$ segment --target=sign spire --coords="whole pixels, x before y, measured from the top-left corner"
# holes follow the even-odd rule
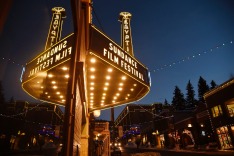
[[[124,50],[132,56],[134,56],[133,50],[132,37],[131,33],[130,20],[132,16],[131,13],[127,12],[121,12],[119,15],[119,20],[122,24],[121,29],[121,45]]]

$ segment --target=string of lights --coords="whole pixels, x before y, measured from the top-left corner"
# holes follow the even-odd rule
[[[161,118],[160,121],[162,119],[169,118],[173,117],[173,115],[169,116],[162,116],[158,114],[154,114],[153,112],[149,111],[139,104],[134,103],[136,104],[134,105],[137,105],[143,109],[147,112],[151,114],[155,117],[160,117]]]
[[[23,111],[17,114],[12,115],[8,115],[0,114],[0,116],[1,116],[9,118],[13,118],[19,116],[24,115],[29,111],[33,110],[41,105],[43,103],[40,103],[35,106],[31,108],[27,109],[26,109]],[[18,118],[17,117],[17,119],[18,119]]]
[[[24,67],[24,65],[17,63],[12,59],[9,58],[9,59],[3,57],[2,60],[4,61],[8,61],[9,63],[14,64],[21,67]]]
[[[189,61],[193,59],[197,58],[206,54],[208,54],[217,50],[225,46],[229,45],[233,43],[233,41],[229,41],[224,43],[217,45],[219,46],[214,46],[214,47],[207,50],[201,51],[203,52],[196,53],[190,56],[187,56],[183,58],[178,60],[179,61],[174,61],[171,63],[166,64],[162,65],[157,68],[150,70],[148,71],[153,72],[155,72],[164,70],[168,68],[176,66],[178,64],[180,64],[184,62]],[[18,65],[16,66],[24,67],[24,65],[17,63],[12,59],[7,59],[3,57],[2,60],[4,61],[8,61],[10,63]]]
[[[201,52],[194,54],[190,56],[187,56],[177,61],[171,62],[173,63],[165,64],[155,69],[151,70],[150,71],[150,72],[154,72],[164,70],[167,68],[169,68],[174,66],[178,64],[180,64],[186,61],[190,61],[191,60],[199,57],[200,56],[213,52],[216,50],[218,50],[218,49],[231,44],[234,42],[232,41],[228,41],[230,42],[226,42],[222,44],[218,44],[220,45],[214,47],[207,50],[205,50]]]
[[[26,123],[30,123],[40,125],[45,125],[45,123],[41,123],[27,120],[20,118],[18,118],[14,117],[1,114],[0,115],[1,116],[8,118],[15,119],[15,120],[24,121]],[[49,124],[52,126],[56,126],[58,125],[53,125]]]

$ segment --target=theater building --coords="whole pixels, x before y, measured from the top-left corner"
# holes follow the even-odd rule
[[[31,96],[36,99],[53,104],[65,107],[64,124],[63,128],[64,140],[63,148],[64,155],[88,155],[89,123],[89,117],[93,112],[118,106],[127,104],[141,99],[149,93],[150,89],[150,75],[147,68],[133,56],[131,33],[130,28],[130,22],[131,14],[127,12],[120,13],[120,20],[122,23],[122,46],[119,45],[92,24],[91,17],[92,9],[90,5],[92,0],[72,0],[71,5],[73,14],[72,21],[73,21],[74,33],[69,34],[65,37],[61,38],[62,24],[65,17],[65,8],[59,7],[52,8],[53,14],[44,52],[39,53],[35,58],[28,62],[23,70],[21,79],[23,90]]]
[[[234,143],[234,93],[233,95],[234,89],[234,79],[230,79],[232,80],[227,81],[215,88],[206,93],[204,96],[207,106],[208,110],[210,114],[210,119],[212,124],[212,128],[215,134],[218,141],[219,147],[221,149],[233,149]]]

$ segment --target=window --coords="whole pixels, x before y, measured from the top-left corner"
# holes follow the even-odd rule
[[[220,144],[222,149],[228,149],[233,147],[230,135],[228,132],[228,130],[227,126],[222,126],[224,127],[220,127],[216,129],[217,134],[219,139]]]
[[[217,117],[223,114],[222,109],[220,105],[218,105],[216,106],[211,108],[212,114],[213,117]]]
[[[232,99],[230,100],[225,103],[227,107],[228,114],[230,117],[234,117],[234,99]]]

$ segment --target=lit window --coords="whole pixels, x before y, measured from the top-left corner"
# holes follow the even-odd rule
[[[234,99],[232,99],[224,103],[226,104],[228,113],[230,117],[234,117]]]
[[[223,114],[222,110],[220,105],[218,105],[216,106],[212,108],[211,107],[212,115],[213,117],[217,117]]]

